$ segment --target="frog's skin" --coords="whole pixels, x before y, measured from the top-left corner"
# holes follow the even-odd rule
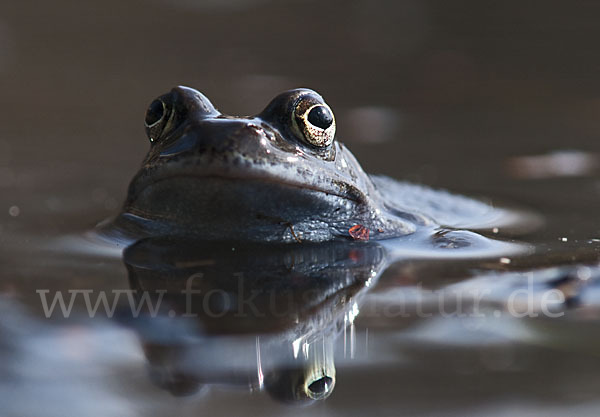
[[[475,217],[483,223],[499,214],[483,203],[437,191],[366,174],[350,151],[335,139],[335,121],[331,110],[318,93],[308,89],[291,90],[276,96],[261,113],[251,117],[233,117],[220,113],[203,94],[193,89],[180,86],[153,101],[148,110],[145,121],[151,147],[139,171],[132,180],[122,213],[113,224],[117,230],[130,232],[138,235],[181,234],[208,240],[227,240],[284,242],[352,239],[348,229],[358,225],[368,229],[370,239],[383,239],[411,234],[420,226],[459,226]],[[313,107],[318,114],[310,116]]]

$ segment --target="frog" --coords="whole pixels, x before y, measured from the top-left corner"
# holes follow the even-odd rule
[[[505,220],[507,212],[480,201],[379,175],[367,174],[353,154],[336,136],[336,120],[332,109],[318,92],[307,88],[298,88],[283,92],[272,99],[260,113],[252,116],[233,116],[220,112],[203,93],[190,87],[179,86],[151,101],[143,121],[150,147],[140,169],[131,181],[122,211],[111,223],[112,229],[122,234],[132,233],[139,237],[170,234],[189,236],[205,240],[229,240],[286,243],[350,240],[382,240],[410,235],[420,229],[438,230],[442,228],[486,228]]]

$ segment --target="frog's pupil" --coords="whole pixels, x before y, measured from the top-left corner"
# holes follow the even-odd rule
[[[329,388],[331,387],[333,380],[331,377],[326,376],[313,382],[307,387],[313,395],[317,396],[321,396],[326,393]]]
[[[163,116],[164,111],[164,107],[162,101],[158,100],[154,100],[150,105],[147,111],[146,115],[145,122],[147,126],[151,126],[161,120]]]
[[[328,108],[324,106],[317,106],[310,111],[308,115],[308,121],[313,125],[322,129],[327,129],[332,124],[333,120],[333,116]]]

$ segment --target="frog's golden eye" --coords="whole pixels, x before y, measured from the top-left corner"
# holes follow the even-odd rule
[[[151,142],[155,141],[161,133],[166,125],[168,112],[166,104],[161,99],[155,99],[150,105],[147,110],[145,118],[145,125],[148,136]]]
[[[331,145],[335,137],[335,120],[332,112],[328,105],[310,98],[299,101],[294,110],[293,121],[294,129],[298,135],[311,145],[319,147],[326,147]]]

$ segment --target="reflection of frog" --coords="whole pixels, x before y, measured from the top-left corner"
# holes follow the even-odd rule
[[[244,118],[227,116],[217,111],[205,96],[191,88],[178,87],[153,101],[146,114],[145,125],[152,145],[141,169],[131,183],[123,212],[113,224],[119,231],[136,237],[161,234],[183,234],[207,240],[239,240],[283,242],[346,239],[381,239],[411,234],[420,225],[459,227],[489,227],[503,211],[469,199],[380,177],[367,175],[347,148],[335,140],[335,120],[331,109],[316,92],[306,89],[290,90],[279,95],[258,115]]]
[[[140,317],[128,321],[140,336],[154,381],[163,388],[180,395],[193,393],[201,386],[217,384],[244,385],[252,389],[264,389],[272,396],[282,401],[304,403],[328,397],[334,388],[336,377],[334,354],[336,338],[356,316],[360,300],[387,262],[383,249],[376,243],[359,244],[351,242],[295,245],[210,243],[170,237],[143,239],[125,250],[124,257],[132,289],[136,290],[140,301],[149,300],[156,310],[149,309]]]

